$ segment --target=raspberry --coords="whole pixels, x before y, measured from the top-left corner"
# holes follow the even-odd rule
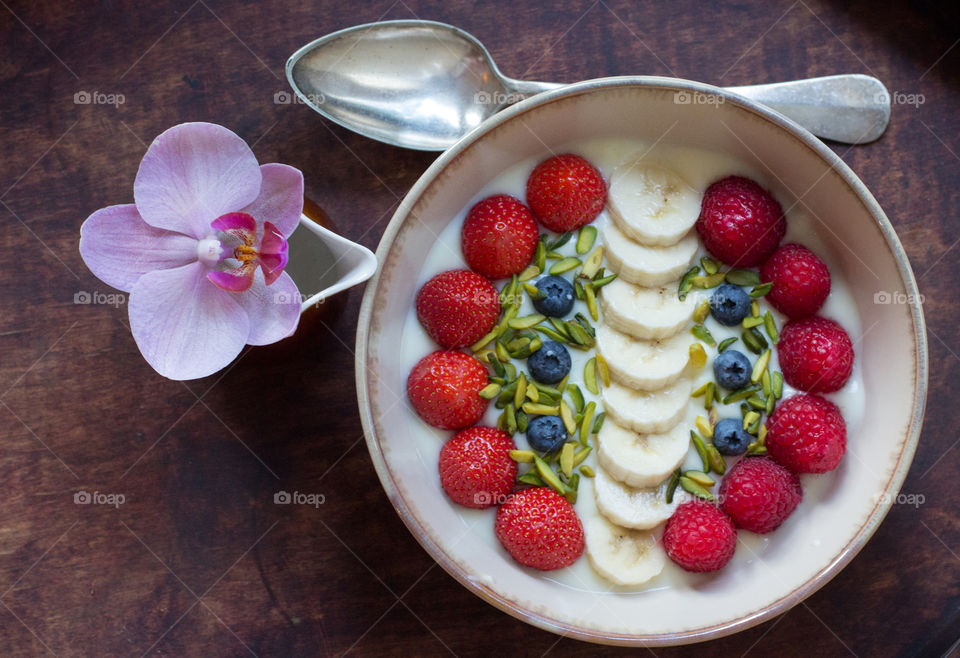
[[[798,319],[812,315],[821,308],[831,289],[831,278],[828,268],[818,256],[802,245],[791,243],[780,246],[761,268],[760,274],[762,282],[772,282],[772,287],[766,298],[775,308],[792,319]]]
[[[827,393],[834,392],[842,388],[851,375],[854,359],[853,345],[846,331],[834,321],[819,316],[790,321],[783,328],[777,345],[779,362],[785,381],[795,388],[808,392]]]
[[[480,509],[496,505],[504,501],[514,488],[518,469],[517,464],[508,453],[517,447],[505,432],[489,427],[472,427],[461,431],[452,437],[441,449],[439,457],[439,470],[443,489],[453,501],[463,506]]]
[[[769,455],[779,463],[796,473],[822,473],[835,469],[845,452],[846,440],[846,428],[844,419],[838,407],[821,396],[809,394],[796,394],[779,404],[767,423],[768,431],[766,442]]]
[[[509,554],[522,565],[542,570],[551,570],[568,566],[578,559],[584,548],[584,535],[581,523],[572,505],[564,498],[551,489],[544,487],[537,487],[520,491],[512,495],[498,508],[495,524],[495,534]]]
[[[480,201],[470,209],[464,222],[461,233],[461,248],[467,264],[478,273],[491,279],[507,277],[521,272],[530,263],[540,238],[536,222],[530,210],[517,199],[507,195],[495,195]]]
[[[802,488],[797,476],[768,457],[747,457],[736,463],[723,479],[719,492],[719,497],[723,511],[727,513],[737,527],[760,534],[771,532],[781,525],[797,506],[802,498]]]
[[[695,572],[707,572],[719,570],[729,562],[734,553],[736,545],[736,530],[731,520],[715,505],[699,499],[681,503],[667,522],[663,535],[663,544],[668,557],[685,570]]]
[[[478,392],[487,385],[489,380],[485,367],[478,359],[458,351],[436,351],[426,356],[415,365],[407,379],[407,394],[414,409],[428,424],[441,429],[459,429],[476,423],[482,416],[489,403]]]
[[[561,233],[571,231],[591,222],[602,210],[606,202],[607,187],[599,171],[584,158],[573,154],[561,154],[541,162],[533,171],[528,179],[526,191],[526,199],[534,215],[541,224],[550,230]]]
[[[726,265],[742,267],[753,267],[761,265],[776,248],[786,231],[786,220],[780,205],[769,192],[752,180],[737,176],[729,176],[713,183],[705,191],[701,204],[701,212],[695,226],[707,250]]]
[[[444,348],[460,347],[472,344],[487,334],[497,323],[500,313],[499,293],[487,279],[476,273],[468,270],[452,270],[438,274],[425,283],[418,293],[416,300],[416,311],[419,320],[429,335]]]

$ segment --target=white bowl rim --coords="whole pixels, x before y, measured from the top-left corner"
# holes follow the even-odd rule
[[[408,192],[390,220],[377,249],[378,268],[366,287],[359,314],[355,358],[355,370],[359,411],[368,449],[382,486],[398,514],[418,542],[438,564],[463,586],[495,607],[531,625],[569,637],[597,643],[648,647],[685,644],[715,639],[744,630],[785,612],[811,595],[832,579],[859,553],[889,511],[911,465],[922,426],[928,387],[928,350],[925,324],[917,284],[906,253],[890,221],[867,187],[842,159],[812,133],[778,112],[724,88],[685,79],[656,76],[617,76],[588,80],[538,94],[505,109],[483,122],[437,158]],[[900,278],[908,294],[916,347],[913,407],[907,437],[892,474],[869,515],[852,539],[827,565],[800,587],[757,611],[726,623],[677,633],[634,635],[597,631],[555,621],[516,605],[477,580],[468,578],[462,571],[429,536],[398,491],[376,438],[369,397],[366,363],[373,303],[383,265],[407,214],[444,168],[475,142],[514,117],[556,100],[617,87],[645,87],[716,95],[780,127],[818,155],[843,178],[878,224],[882,234],[895,259]]]

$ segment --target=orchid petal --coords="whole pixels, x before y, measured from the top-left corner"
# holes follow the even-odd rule
[[[197,259],[197,242],[193,237],[152,227],[143,220],[133,203],[102,208],[90,215],[81,226],[80,253],[86,265],[96,277],[112,287],[129,292],[140,277],[147,272],[180,267]]]
[[[194,379],[207,376],[225,367],[240,353],[250,332],[247,314],[232,294],[227,293],[212,285],[206,278],[206,268],[199,262],[173,269],[160,270],[144,274],[135,284],[129,298],[129,317],[133,336],[144,358],[160,374],[174,380]]]
[[[264,222],[264,231],[260,247],[260,262],[267,285],[271,285],[281,274],[289,259],[289,246],[286,240],[277,228],[270,222]]]
[[[223,232],[237,237],[243,244],[252,245],[256,244],[257,234],[257,226],[255,220],[250,214],[243,212],[233,212],[222,215],[209,224],[214,230]]]
[[[245,291],[249,289],[253,283],[257,264],[253,261],[247,261],[234,268],[221,270],[212,270],[207,273],[207,279],[222,290],[233,293],[237,293]]]
[[[303,175],[298,169],[284,164],[272,163],[260,166],[262,181],[258,197],[241,211],[251,214],[258,222],[271,221],[285,237],[289,237],[298,225],[304,204],[304,186]]]
[[[247,312],[250,325],[250,332],[246,340],[250,345],[265,345],[275,342],[292,334],[295,330],[299,321],[302,299],[296,285],[291,277],[284,272],[268,287],[264,280],[263,273],[258,271],[249,290],[234,297]]]
[[[190,235],[198,239],[207,237],[212,219],[250,204],[259,196],[262,176],[255,156],[243,139],[222,126],[206,123],[185,123],[170,128],[155,139],[142,159],[134,185],[134,195],[137,207],[144,220],[153,226]]]

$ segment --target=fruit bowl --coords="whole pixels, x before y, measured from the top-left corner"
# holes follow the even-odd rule
[[[384,490],[413,535],[446,571],[481,598],[523,621],[557,633],[599,643],[644,646],[686,644],[740,631],[788,610],[828,582],[859,552],[889,510],[910,467],[920,431],[927,388],[927,346],[916,284],[906,256],[886,216],[862,182],[828,147],[791,121],[742,97],[708,85],[669,78],[622,77],[587,81],[533,97],[496,114],[436,160],[413,187],[390,222],[377,252],[380,266],[366,290],[360,313],[356,355],[358,400],[368,447]],[[561,152],[568,143],[596,138],[624,138],[725,152],[761,174],[779,198],[803,209],[845,287],[861,328],[853,337],[864,388],[862,418],[848,435],[847,456],[835,472],[806,478],[814,492],[783,527],[751,544],[744,557],[717,573],[678,579],[665,576],[643,590],[599,589],[516,565],[492,537],[490,511],[458,509],[443,493],[437,473],[437,454],[444,437],[419,421],[406,402],[405,383],[410,367],[428,348],[411,313],[429,253],[490,181],[519,163]],[[457,263],[454,245],[446,261]]]

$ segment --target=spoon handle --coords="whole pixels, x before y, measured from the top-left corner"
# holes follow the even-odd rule
[[[873,141],[880,137],[886,128],[890,118],[890,95],[881,81],[873,77],[859,74],[844,74],[768,84],[732,87],[726,89],[767,106],[785,115],[820,137],[851,144],[860,144]]]

